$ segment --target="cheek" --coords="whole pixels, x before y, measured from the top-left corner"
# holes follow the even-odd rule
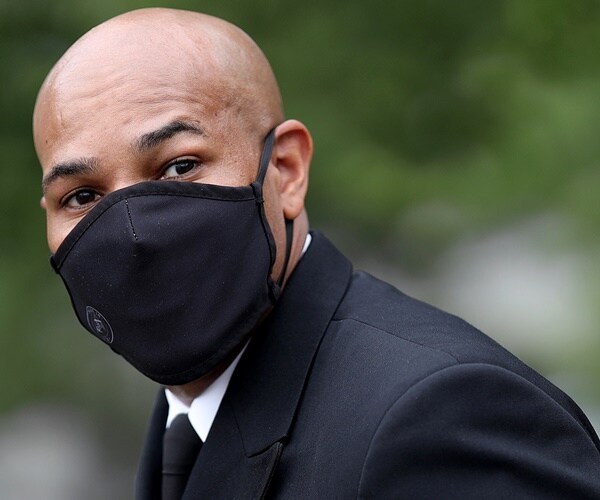
[[[62,223],[54,218],[48,215],[47,218],[47,238],[49,249],[53,255],[69,233],[73,228],[75,224],[70,224]]]
[[[265,212],[270,225],[273,231],[274,232],[278,230],[277,226],[283,224],[283,212],[279,190],[279,175],[278,171],[272,168],[269,168],[263,186],[263,195],[265,202]]]

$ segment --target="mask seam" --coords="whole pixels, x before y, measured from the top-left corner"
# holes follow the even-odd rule
[[[133,222],[129,205],[128,200],[129,199],[124,199],[125,203],[129,221],[134,238],[137,242],[138,239],[137,236]]]

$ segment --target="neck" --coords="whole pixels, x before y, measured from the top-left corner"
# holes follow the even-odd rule
[[[308,232],[308,218],[304,210],[294,221],[293,230],[293,242],[289,258],[287,267],[285,270],[285,276],[283,276],[283,280],[282,287],[284,288],[287,281],[301,258],[302,252]]]

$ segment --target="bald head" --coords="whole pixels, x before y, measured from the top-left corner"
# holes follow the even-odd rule
[[[103,96],[122,100],[123,104],[132,99],[150,106],[166,98],[198,100],[218,102],[219,112],[230,111],[248,130],[265,131],[284,120],[279,90],[269,63],[260,49],[242,30],[223,20],[195,12],[154,8],[134,11],[116,17],[90,30],[69,49],[50,72],[40,91],[34,116],[34,132],[38,151],[41,132],[40,115],[49,112],[56,119],[68,119],[70,115],[70,104]]]

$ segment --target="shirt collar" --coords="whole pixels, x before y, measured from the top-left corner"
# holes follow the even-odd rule
[[[194,399],[189,407],[176,397],[169,389],[165,389],[166,398],[169,404],[169,411],[165,427],[169,427],[174,418],[180,414],[187,413],[193,428],[201,439],[205,442],[221,402],[223,398],[233,373],[241,357],[247,346],[247,343],[234,360],[220,376],[213,382],[198,396]]]

